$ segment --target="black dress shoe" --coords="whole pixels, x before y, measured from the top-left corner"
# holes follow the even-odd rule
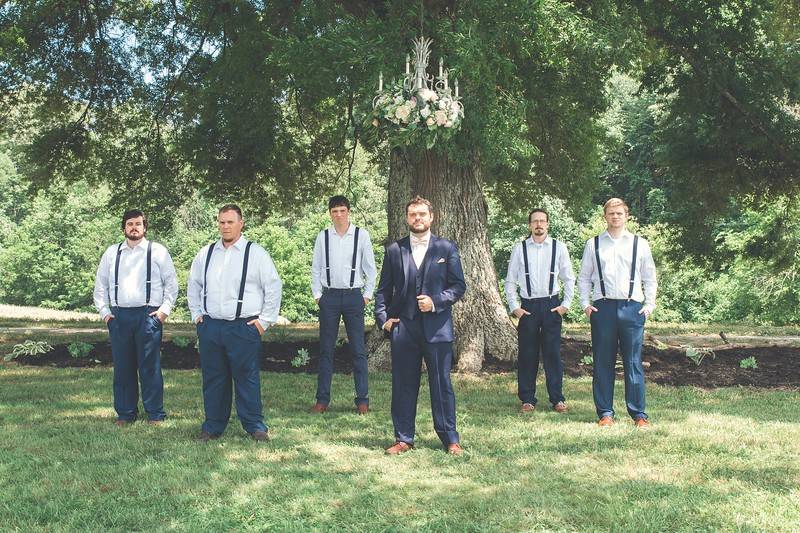
[[[200,434],[197,440],[201,442],[207,442],[212,440],[216,440],[220,438],[220,435],[216,434],[211,434],[204,430]]]
[[[268,441],[269,440],[269,436],[267,431],[255,431],[251,433],[250,434],[254,440],[262,442],[264,441]]]

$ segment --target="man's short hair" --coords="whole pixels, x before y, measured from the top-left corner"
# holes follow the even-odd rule
[[[349,211],[350,207],[350,202],[345,196],[341,195],[334,195],[329,198],[328,203],[328,207],[329,211],[335,207],[345,206]]]
[[[617,207],[622,206],[626,215],[630,212],[627,204],[622,199],[618,198],[611,198],[605,202],[604,206],[604,215],[609,208]]]
[[[128,220],[139,217],[143,217],[143,224],[145,231],[148,225],[148,221],[146,216],[140,209],[134,209],[125,211],[122,218],[121,228],[124,230]]]
[[[543,208],[535,208],[530,211],[530,212],[528,216],[528,221],[530,224],[532,215],[538,212],[539,213],[543,213],[545,216],[547,221],[549,222],[549,215],[547,211]]]
[[[222,214],[223,212],[232,211],[236,212],[240,220],[243,219],[242,210],[238,205],[234,204],[226,204],[219,208],[218,214]]]
[[[409,201],[406,205],[406,213],[408,213],[408,208],[413,205],[426,205],[428,209],[430,214],[433,214],[433,210],[432,205],[430,201],[418,195],[417,195]]]

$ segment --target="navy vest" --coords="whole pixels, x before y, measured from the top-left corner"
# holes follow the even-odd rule
[[[409,261],[407,272],[409,279],[406,280],[406,289],[405,293],[406,297],[403,307],[403,316],[413,319],[419,311],[416,298],[422,291],[422,285],[423,279],[422,272],[417,268],[412,255],[409,251],[408,257]]]

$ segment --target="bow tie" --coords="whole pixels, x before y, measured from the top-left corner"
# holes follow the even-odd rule
[[[412,235],[411,236],[411,245],[416,247],[417,246],[427,246],[428,244],[428,236],[427,236],[423,238],[419,238]]]

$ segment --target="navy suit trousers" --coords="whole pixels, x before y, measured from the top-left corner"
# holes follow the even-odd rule
[[[114,406],[119,420],[132,421],[138,417],[139,384],[137,380],[137,370],[141,388],[142,403],[149,420],[163,420],[166,416],[163,405],[163,380],[160,362],[160,351],[162,336],[162,324],[158,317],[148,315],[159,308],[142,306],[134,308],[112,307],[111,311],[114,316],[107,324],[111,344],[114,370],[113,384]]]
[[[197,325],[202,376],[205,419],[202,429],[212,435],[218,435],[224,432],[230,418],[232,402],[233,387],[236,393],[236,410],[242,426],[249,433],[268,430],[263,420],[260,386],[260,359],[261,337],[256,327],[246,323],[251,319],[245,318],[230,321],[215,319],[205,315],[203,321]]]
[[[530,314],[521,316],[518,325],[518,397],[524,403],[536,404],[536,382],[541,354],[545,373],[549,402],[554,405],[565,400],[562,390],[563,378],[563,365],[560,354],[562,319],[561,315],[550,310],[560,305],[559,297],[553,296],[549,298],[522,299],[522,308]]]
[[[350,352],[353,359],[353,373],[355,389],[355,404],[368,404],[368,363],[365,343],[364,300],[360,289],[329,289],[324,292],[319,302],[320,346],[320,356],[318,373],[316,398],[319,403],[327,405],[331,402],[331,386],[333,370],[333,359],[335,347],[338,336],[340,319],[344,319]]]
[[[459,442],[459,435],[456,429],[456,416],[455,397],[450,378],[453,357],[452,342],[427,343],[423,330],[421,314],[417,314],[414,319],[401,318],[391,331],[392,389],[392,397],[391,408],[396,440],[413,445],[415,434],[415,421],[421,377],[421,364],[424,357],[427,368],[434,429],[444,446]]]
[[[647,417],[645,410],[645,380],[642,362],[642,350],[645,315],[638,312],[642,309],[642,303],[631,300],[602,299],[592,303],[598,310],[590,315],[593,356],[593,395],[598,417],[614,416],[613,401],[615,377],[615,367],[617,352],[621,353],[624,371],[625,397],[628,414],[634,419]]]

